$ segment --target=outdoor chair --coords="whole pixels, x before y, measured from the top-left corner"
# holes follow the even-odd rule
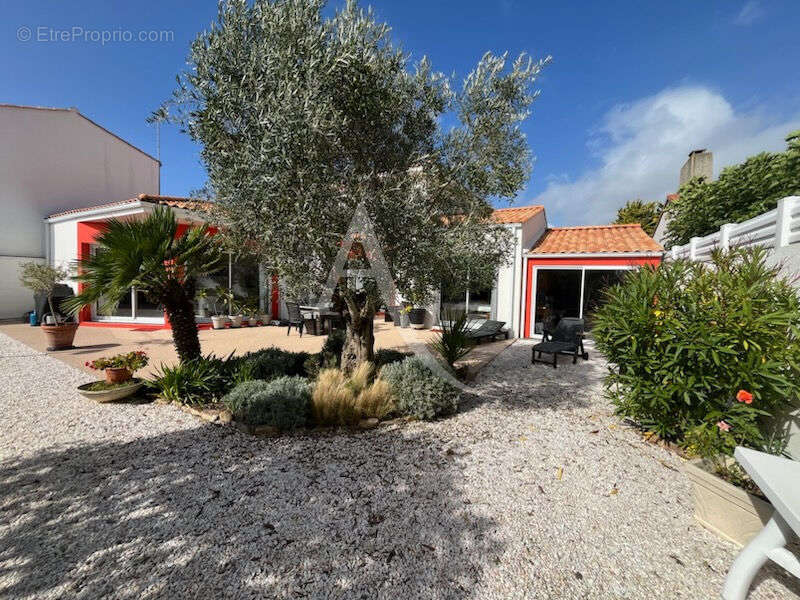
[[[507,340],[508,338],[508,331],[503,331],[503,329],[505,322],[490,320],[484,320],[482,324],[477,329],[471,330],[466,332],[466,336],[477,343],[481,343],[484,339],[489,339],[493,341],[499,335],[503,334]]]
[[[737,447],[734,454],[735,458],[758,486],[774,507],[774,513],[761,532],[746,545],[735,560],[725,580],[722,596],[725,600],[745,600],[754,577],[769,558],[800,579],[800,558],[796,556],[785,547],[788,542],[800,534],[800,462],[791,460],[741,447]]]
[[[533,346],[532,351],[531,363],[549,363],[540,359],[542,353],[553,354],[552,365],[557,369],[557,358],[559,354],[572,355],[574,365],[579,355],[585,360],[588,360],[588,353],[585,352],[583,344],[584,320],[576,318],[562,318],[553,330],[545,329],[543,333],[543,341]]]
[[[299,333],[300,337],[302,337],[305,324],[305,319],[300,310],[300,305],[296,302],[288,302],[287,300],[286,304],[288,315],[288,323],[287,336],[290,334],[292,327],[296,327]]]

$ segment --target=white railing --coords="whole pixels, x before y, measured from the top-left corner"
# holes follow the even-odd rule
[[[791,196],[780,200],[776,209],[762,214],[741,223],[723,225],[720,230],[707,236],[691,238],[690,243],[682,246],[674,246],[666,251],[665,258],[673,260],[683,258],[701,261],[709,261],[712,249],[759,245],[773,249],[797,244],[800,252],[800,196]]]

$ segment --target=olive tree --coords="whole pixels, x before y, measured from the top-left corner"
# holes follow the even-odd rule
[[[415,62],[389,38],[389,27],[352,1],[330,17],[324,17],[322,0],[229,0],[220,5],[217,21],[194,40],[171,105],[172,117],[201,147],[201,156],[216,196],[213,216],[227,234],[245,244],[279,275],[290,296],[297,288],[309,289],[324,283],[357,206],[364,205],[398,289],[407,297],[426,298],[448,277],[462,277],[464,261],[481,265],[475,272],[494,273],[506,258],[510,238],[504,229],[491,222],[492,200],[512,200],[530,177],[531,153],[519,125],[527,116],[537,93],[533,83],[549,58],[537,62],[523,54],[511,62],[506,55],[485,54],[461,85],[433,69],[427,57]],[[345,369],[373,357],[372,321],[380,300],[368,287],[356,289],[343,279],[337,290],[347,309],[347,339],[343,356]]]

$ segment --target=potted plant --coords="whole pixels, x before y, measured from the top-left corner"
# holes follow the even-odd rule
[[[49,315],[42,315],[41,328],[47,338],[49,351],[68,349],[73,348],[73,342],[79,323],[67,320],[54,308],[52,295],[56,285],[69,277],[69,269],[38,263],[28,262],[22,264],[19,278],[22,285],[36,293],[46,294],[49,311]]]
[[[211,317],[213,329],[224,329],[228,321],[228,317],[225,314],[225,307],[231,303],[233,295],[227,288],[219,286],[214,290],[214,308],[215,314]]]
[[[246,304],[245,312],[248,317],[248,325],[251,327],[256,327],[258,324],[258,307],[251,303]]]
[[[197,313],[199,317],[203,318],[207,318],[208,314],[207,299],[209,295],[209,290],[206,288],[201,288],[195,292],[195,299],[197,303]]]
[[[117,400],[132,395],[144,384],[142,380],[133,378],[133,373],[147,365],[150,360],[144,351],[132,351],[109,357],[102,357],[93,361],[87,361],[84,365],[94,370],[103,370],[105,374],[105,380],[91,382],[78,387],[79,392],[85,397],[102,402]]]
[[[231,294],[232,298],[230,304],[231,312],[232,313],[228,315],[230,322],[232,328],[240,328],[244,317],[243,312],[243,305],[240,301],[233,299],[233,295]]]
[[[404,308],[410,326],[415,329],[423,329],[425,325],[425,318],[427,314],[427,310],[423,307],[427,300],[427,295],[423,291],[415,290],[411,290],[408,295],[409,302]],[[404,328],[407,325],[403,324]]]
[[[693,487],[696,520],[718,535],[741,546],[747,544],[763,527],[772,515],[773,509],[757,487],[731,456],[736,446],[747,444],[758,428],[758,419],[769,414],[754,407],[754,395],[745,390],[739,390],[724,414],[720,411],[710,412],[706,423],[694,428],[687,434],[686,448],[689,455],[695,457],[684,464],[684,470]],[[763,449],[767,451],[776,450],[774,440],[770,440]]]

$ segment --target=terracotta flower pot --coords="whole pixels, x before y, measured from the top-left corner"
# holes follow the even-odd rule
[[[110,367],[105,369],[105,379],[107,383],[112,384],[122,383],[132,379],[132,373],[127,368],[121,367]]]
[[[41,329],[45,334],[48,344],[47,350],[49,351],[69,349],[73,348],[73,341],[79,324],[74,322],[70,322],[57,325],[50,325],[42,324]]]

